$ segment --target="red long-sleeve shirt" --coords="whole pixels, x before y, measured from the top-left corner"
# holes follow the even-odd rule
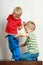
[[[21,27],[21,19],[14,19],[13,15],[11,14],[10,14],[7,19],[8,23],[7,21],[6,30],[4,30],[8,33],[13,34],[17,34],[18,33],[17,29],[20,25]]]

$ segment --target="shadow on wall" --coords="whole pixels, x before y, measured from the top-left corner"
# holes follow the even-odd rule
[[[5,59],[7,59],[11,57],[11,54],[8,48],[7,38],[6,40],[5,35],[5,24],[6,20],[1,20],[1,26],[0,24],[1,28],[0,33],[1,31],[0,40],[0,60]]]
[[[26,37],[22,37],[18,40],[20,40],[19,43],[20,45],[25,43],[26,39]],[[23,47],[20,47],[21,54],[25,53],[26,49],[25,50],[26,47],[27,46]]]

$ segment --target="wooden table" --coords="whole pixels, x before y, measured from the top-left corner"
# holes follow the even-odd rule
[[[30,61],[0,61],[0,65],[42,65],[42,61],[32,61],[34,62]]]

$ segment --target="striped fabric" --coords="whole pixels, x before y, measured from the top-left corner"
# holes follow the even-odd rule
[[[32,53],[38,53],[39,52],[37,43],[35,34],[33,33],[31,33],[30,32],[29,37],[28,36],[25,43],[27,44],[26,48],[27,52]]]

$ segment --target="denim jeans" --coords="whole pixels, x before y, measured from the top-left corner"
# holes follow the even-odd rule
[[[8,37],[9,48],[12,54],[12,58],[16,61],[19,61],[20,59],[20,54],[19,43],[19,38],[16,39],[14,36],[15,35],[9,35],[5,36]]]
[[[32,54],[28,52],[27,52],[23,54],[21,54],[21,60],[32,61],[37,61],[37,57],[39,56],[39,53]]]

